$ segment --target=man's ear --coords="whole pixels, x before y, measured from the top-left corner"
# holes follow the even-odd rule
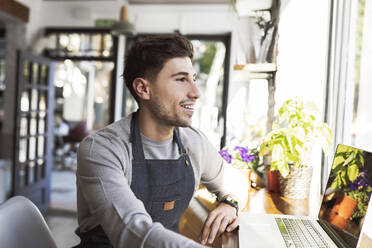
[[[149,100],[150,98],[150,83],[148,80],[141,78],[137,78],[133,81],[132,86],[133,88],[139,98],[143,100]]]

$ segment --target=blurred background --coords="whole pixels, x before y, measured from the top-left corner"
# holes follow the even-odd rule
[[[372,1],[294,0],[106,0],[1,0],[0,5],[0,203],[17,194],[28,196],[45,212],[53,231],[67,230],[59,224],[65,221],[71,228],[68,235],[57,234],[61,247],[68,247],[77,243],[78,237],[72,236],[76,223],[76,190],[75,186],[76,152],[79,142],[88,135],[136,110],[136,104],[125,87],[122,76],[125,52],[135,40],[148,35],[179,33],[189,38],[194,45],[195,53],[194,66],[198,74],[197,83],[202,93],[192,124],[203,131],[218,150],[236,139],[252,148],[258,147],[276,119],[279,107],[287,100],[296,96],[316,105],[318,117],[329,125],[333,133],[333,149],[341,143],[372,151],[371,113],[369,109],[369,95],[372,90],[371,76],[372,56]],[[319,149],[314,158],[314,175],[312,191],[320,192],[324,188],[331,158],[323,158]]]

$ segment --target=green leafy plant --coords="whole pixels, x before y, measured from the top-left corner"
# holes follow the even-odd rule
[[[363,153],[361,150],[351,147],[340,145],[335,156],[332,168],[332,173],[330,176],[333,180],[331,187],[334,189],[338,189],[342,190],[349,187],[350,183],[355,181],[359,175],[360,170],[364,167],[364,162]]]
[[[372,190],[372,187],[368,185],[368,186],[363,187],[363,189],[358,190],[346,191],[345,194],[351,198],[357,201],[357,206],[353,213],[351,217],[352,218],[365,217],[368,205],[368,204]]]
[[[296,97],[286,101],[279,110],[279,120],[273,124],[273,130],[265,136],[260,148],[260,155],[271,156],[271,164],[270,169],[279,171],[284,178],[289,174],[290,166],[298,168],[310,166],[309,162],[311,159],[313,147],[317,144],[320,144],[324,153],[327,154],[331,147],[332,137],[331,131],[327,124],[320,121],[312,114],[316,110],[315,105],[309,103],[305,105],[299,98]]]
[[[333,180],[331,187],[333,190],[337,189],[341,191],[346,195],[351,198],[357,201],[357,206],[356,210],[352,214],[351,218],[356,218],[365,216],[367,210],[367,206],[371,195],[372,189],[368,181],[368,170],[364,169],[364,162],[363,151],[355,148],[340,145],[338,151],[335,155],[334,162],[332,168],[332,173],[330,176]]]

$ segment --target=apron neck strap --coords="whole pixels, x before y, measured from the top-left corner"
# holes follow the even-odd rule
[[[140,133],[138,119],[138,109],[137,111],[133,113],[131,123],[130,141],[132,144],[132,155],[134,160],[138,160],[143,161],[145,160],[143,148]]]
[[[173,137],[176,142],[177,142],[179,150],[180,155],[185,155],[186,153],[186,151],[182,143],[181,139],[179,135],[178,129],[176,126],[174,129]]]

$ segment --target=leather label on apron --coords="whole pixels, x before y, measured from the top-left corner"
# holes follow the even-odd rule
[[[175,201],[171,201],[169,202],[164,202],[163,210],[166,211],[172,210],[174,207]]]

